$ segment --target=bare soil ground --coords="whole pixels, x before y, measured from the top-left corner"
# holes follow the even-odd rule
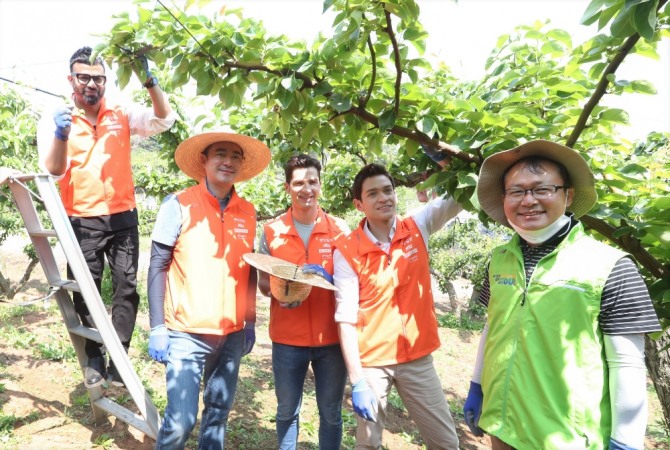
[[[111,416],[105,423],[95,424],[79,368],[57,308],[52,305],[46,309],[41,306],[26,308],[0,305],[0,449],[87,449],[94,448],[147,450],[153,448],[155,441]],[[251,355],[243,359],[235,406],[229,420],[226,448],[262,450],[276,448],[274,417],[276,405],[271,370],[271,343],[267,335],[268,313],[268,298],[258,297],[257,342]],[[442,328],[440,332],[443,345],[433,356],[457,425],[462,449],[476,450],[490,448],[489,438],[473,438],[462,420],[462,405],[466,396],[479,338],[479,332]],[[148,319],[146,312],[141,312],[138,318],[138,330],[129,354],[136,370],[161,411],[165,401],[164,366],[152,362],[146,355]],[[398,398],[392,397],[384,443],[386,450],[417,450],[423,448],[420,437]],[[315,403],[313,381],[310,374],[305,389],[305,397],[302,411],[299,449],[318,450],[318,416]],[[20,250],[20,242],[12,240],[0,248],[0,271],[15,282],[23,273],[27,260]],[[650,430],[646,448],[668,448],[667,433],[657,425],[662,420],[657,398],[652,388],[650,392]],[[42,270],[38,265],[25,289],[12,300],[21,301],[42,295],[47,288]],[[353,448],[355,423],[350,401],[350,391],[345,393],[345,436],[343,448]],[[124,388],[109,387],[105,394],[133,410],[134,406]],[[438,295],[437,306],[441,315],[450,310],[448,299]],[[469,296],[467,283],[458,283],[458,294],[464,302]],[[189,441],[188,448],[197,448],[197,429]],[[143,255],[141,273],[146,274],[146,255]]]

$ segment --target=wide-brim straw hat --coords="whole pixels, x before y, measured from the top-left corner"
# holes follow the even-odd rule
[[[248,253],[243,255],[244,260],[257,269],[270,274],[270,289],[272,296],[282,303],[293,303],[299,301],[303,301],[309,294],[313,286],[335,291],[339,289],[319,275],[315,274],[304,274],[299,266],[279,258],[268,255],[257,253]]]
[[[231,142],[239,145],[243,152],[244,158],[235,182],[240,182],[248,180],[261,173],[268,165],[271,159],[271,152],[267,145],[253,137],[227,132],[207,132],[189,138],[180,143],[175,152],[175,161],[178,167],[188,176],[198,182],[205,178],[205,170],[199,155],[209,146],[218,142]]]
[[[477,189],[477,195],[481,208],[493,219],[503,225],[510,227],[503,208],[503,183],[502,178],[505,171],[514,164],[525,157],[537,156],[549,159],[562,164],[568,171],[571,186],[574,190],[573,202],[568,206],[567,210],[572,212],[577,219],[589,212],[597,200],[594,176],[584,158],[575,150],[557,143],[545,140],[534,140],[521,145],[515,148],[497,153],[486,158],[481,167]]]

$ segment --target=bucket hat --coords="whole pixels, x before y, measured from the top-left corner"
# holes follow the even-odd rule
[[[270,162],[271,153],[267,145],[256,139],[248,136],[227,132],[207,132],[189,138],[180,143],[175,152],[175,161],[178,167],[188,176],[197,181],[201,181],[205,176],[205,170],[199,156],[209,145],[219,142],[231,142],[237,144],[243,151],[244,159],[237,176],[234,182],[241,182],[252,178],[262,172]]]
[[[504,213],[502,197],[502,177],[506,170],[521,159],[531,156],[537,156],[549,159],[565,166],[569,175],[571,186],[574,190],[574,198],[567,210],[572,212],[577,219],[590,211],[597,200],[594,176],[584,158],[575,150],[557,143],[545,140],[535,140],[523,144],[510,150],[503,151],[492,155],[485,159],[481,167],[477,187],[477,195],[481,208],[493,219],[503,225],[511,227]]]
[[[282,303],[293,303],[299,301],[303,301],[309,294],[313,286],[335,291],[339,289],[319,275],[315,274],[304,274],[299,266],[279,258],[268,255],[257,253],[247,253],[243,255],[245,261],[257,269],[270,274],[270,289],[272,296]]]

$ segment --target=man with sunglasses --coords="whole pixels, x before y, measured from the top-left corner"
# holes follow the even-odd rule
[[[597,199],[594,176],[582,156],[570,148],[546,140],[537,140],[491,155],[484,161],[480,172],[477,193],[481,207],[492,219],[517,231],[509,242],[493,250],[480,300],[487,307],[488,319],[482,334],[473,377],[464,409],[465,421],[475,435],[490,434],[493,450],[528,449],[591,449],[630,450],[643,448],[647,416],[644,334],[661,330],[646,287],[630,255],[592,238],[577,219],[591,210]]]
[[[139,56],[147,80],[142,80],[149,93],[153,106],[149,108],[138,105],[120,106],[107,101],[104,96],[106,83],[105,68],[101,58],[91,59],[92,51],[91,47],[82,47],[71,56],[68,80],[72,88],[72,105],[61,105],[54,112],[53,117],[44,117],[38,128],[38,149],[40,156],[40,166],[58,180],[63,203],[92,276],[100,292],[105,256],[110,267],[113,289],[112,322],[122,344],[128,350],[136,319],[139,297],[136,287],[139,253],[138,215],[135,202],[130,155],[130,135],[150,136],[168,130],[176,119],[166,98],[149,70],[144,56]],[[101,344],[87,339],[85,348],[88,359],[83,382],[88,389],[103,384],[110,375],[114,384],[121,386],[122,382],[112,362],[107,368]],[[73,292],[74,306],[84,326],[95,327],[81,293]],[[74,277],[68,267],[68,277]]]

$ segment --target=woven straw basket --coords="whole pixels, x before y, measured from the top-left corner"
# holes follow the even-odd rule
[[[270,276],[270,289],[272,296],[282,303],[286,303],[290,304],[296,302],[302,301],[307,298],[312,288],[310,284],[301,283],[279,278],[281,276],[294,279],[299,280],[303,274],[301,270],[296,271],[294,267],[277,265],[271,268],[273,273],[278,276]]]

